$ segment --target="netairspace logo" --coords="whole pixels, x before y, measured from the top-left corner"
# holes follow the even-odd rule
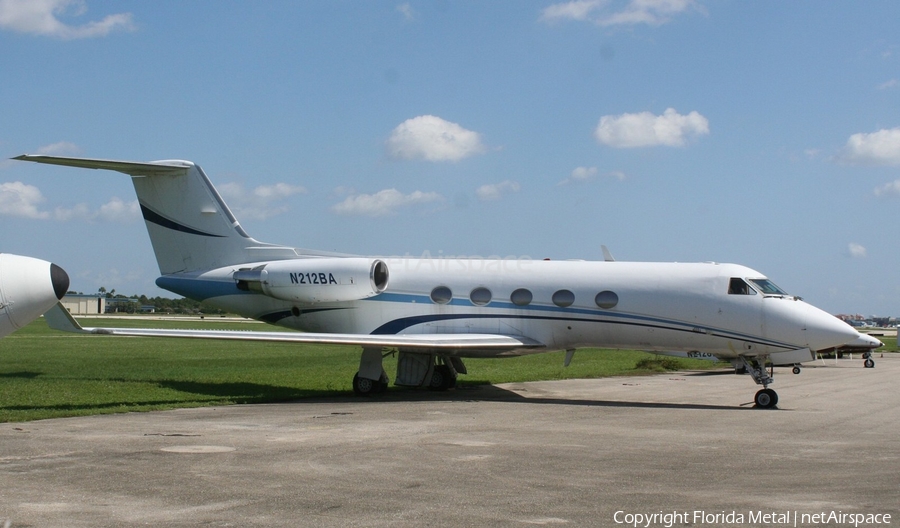
[[[676,525],[741,525],[745,524],[755,526],[791,526],[795,527],[827,524],[841,526],[867,526],[888,525],[892,524],[892,515],[881,513],[847,513],[840,511],[805,513],[787,510],[782,512],[770,511],[750,511],[746,513],[734,511],[709,512],[700,510],[647,513],[631,513],[620,510],[614,513],[613,520],[617,524],[639,528],[661,527],[670,528]]]

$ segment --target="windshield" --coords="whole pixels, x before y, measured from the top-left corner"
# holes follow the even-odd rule
[[[768,279],[749,279],[764,295],[788,295],[785,291],[780,288]]]

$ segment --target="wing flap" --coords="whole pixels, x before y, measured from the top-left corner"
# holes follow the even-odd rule
[[[152,337],[172,337],[297,343],[342,345],[372,347],[388,347],[440,351],[487,350],[499,352],[523,349],[536,349],[545,348],[544,344],[523,336],[492,334],[407,334],[385,335],[284,332],[237,331],[229,330],[197,330],[96,327],[82,327],[65,308],[58,303],[45,314],[45,319],[52,329],[83,334]]]

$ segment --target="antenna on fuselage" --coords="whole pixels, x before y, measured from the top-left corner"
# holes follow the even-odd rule
[[[614,262],[615,260],[608,248],[604,245],[601,245],[602,252],[604,257],[604,261],[609,262]]]

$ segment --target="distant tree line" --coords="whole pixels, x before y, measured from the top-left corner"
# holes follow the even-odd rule
[[[191,314],[203,313],[206,314],[225,314],[226,312],[217,308],[212,307],[205,303],[186,298],[180,298],[174,299],[170,298],[158,297],[149,298],[144,295],[137,296],[139,306],[136,308],[139,310],[141,306],[153,306],[156,313]]]
[[[228,313],[205,303],[186,298],[147,297],[146,295],[140,295],[128,296],[116,293],[116,289],[108,290],[101,286],[97,293],[109,300],[118,301],[115,310],[124,313],[140,313],[144,307],[152,307],[156,313],[187,314],[211,314],[219,315]],[[82,294],[82,292],[69,291],[70,294]]]

